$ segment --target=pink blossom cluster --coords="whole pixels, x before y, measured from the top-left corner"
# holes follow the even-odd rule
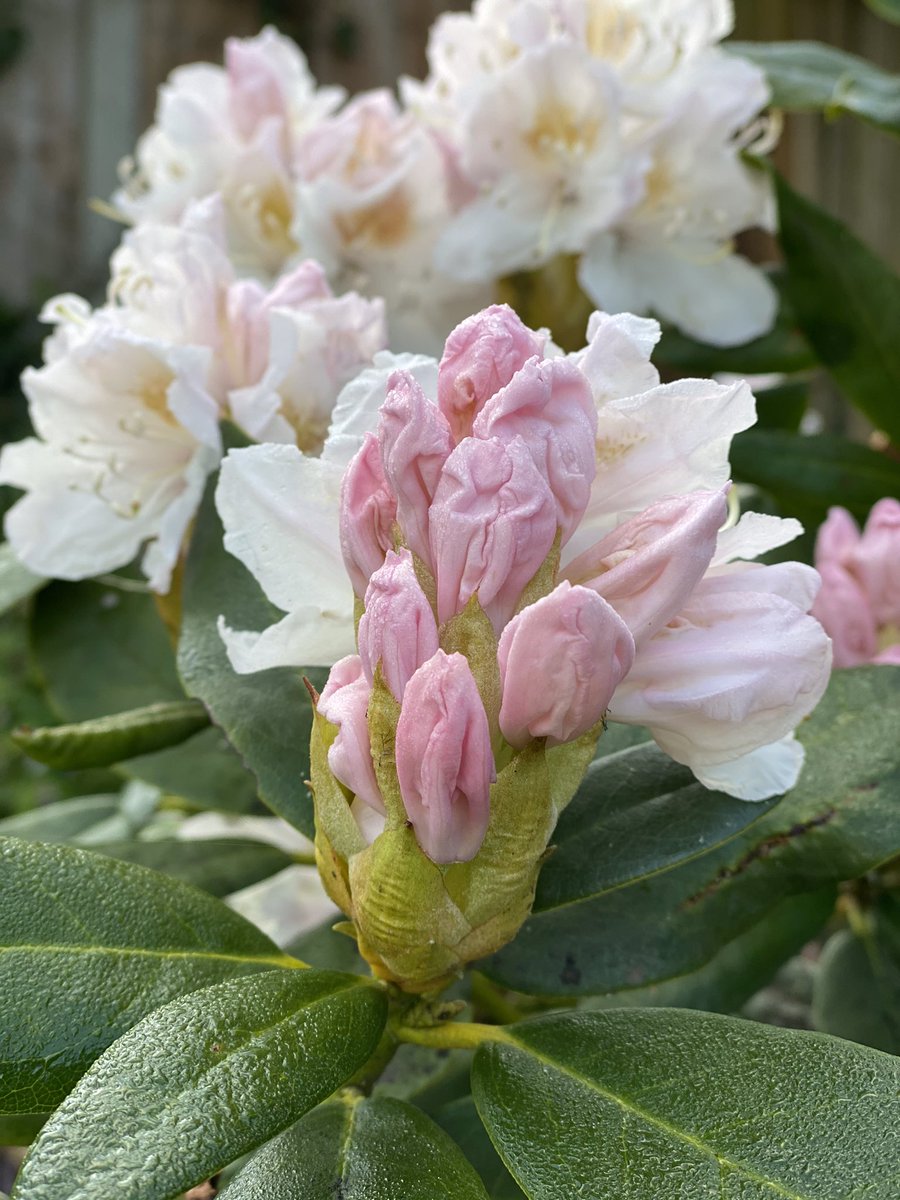
[[[773,794],[797,777],[799,749],[789,735],[822,695],[830,669],[830,644],[819,623],[807,614],[819,583],[813,570],[795,563],[772,567],[730,562],[719,536],[727,518],[726,486],[661,497],[596,538],[588,518],[604,483],[597,401],[591,385],[591,352],[616,360],[616,328],[603,330],[583,357],[561,357],[506,307],[492,307],[463,322],[449,337],[439,366],[435,401],[407,370],[391,374],[375,431],[367,433],[343,476],[340,518],[341,552],[362,612],[357,631],[358,652],[337,662],[319,699],[319,712],[340,730],[328,754],[332,772],[354,795],[354,813],[370,832],[385,809],[376,778],[367,715],[378,670],[399,707],[394,756],[403,803],[422,849],[437,863],[466,860],[476,855],[487,828],[496,762],[542,738],[548,747],[569,742],[592,730],[605,716],[650,726],[659,743],[709,781],[751,798]],[[454,623],[471,617],[475,602],[489,624],[500,686],[499,710],[492,720],[471,661],[451,648]]]
[[[500,278],[574,254],[581,288],[606,311],[655,311],[697,337],[727,345],[757,336],[771,325],[776,298],[764,275],[734,252],[733,235],[753,225],[772,225],[773,208],[767,176],[745,164],[746,150],[765,151],[758,118],[769,97],[762,71],[718,48],[734,22],[729,0],[475,0],[471,13],[442,14],[431,29],[425,81],[400,80],[400,101],[384,87],[346,99],[341,89],[317,86],[298,47],[269,27],[255,38],[227,40],[224,68],[202,63],[178,68],[160,90],[155,123],[139,143],[114,203],[131,221],[177,222],[190,202],[218,193],[227,215],[229,252],[240,271],[264,279],[301,256],[321,261],[334,288],[385,297],[395,346],[432,353],[459,319],[490,301]]]
[[[900,501],[885,497],[873,507],[862,532],[849,512],[841,507],[832,507],[817,536],[815,561],[823,582],[813,610],[833,640],[835,667],[844,668],[867,663],[900,664]]]

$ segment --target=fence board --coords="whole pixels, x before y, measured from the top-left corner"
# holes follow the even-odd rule
[[[256,33],[263,19],[273,18],[300,41],[320,81],[343,84],[352,90],[391,83],[402,72],[422,74],[427,26],[445,6],[438,0],[28,0],[20,6],[29,42],[20,59],[0,80],[0,206],[2,210],[0,299],[27,307],[52,289],[89,289],[103,278],[107,253],[118,231],[86,211],[89,197],[108,195],[115,185],[115,165],[152,118],[157,86],[175,65],[200,59],[220,61],[224,37]],[[778,155],[779,164],[796,185],[847,221],[879,251],[900,267],[900,241],[895,234],[896,195],[900,194],[900,143],[847,117],[829,126],[816,116],[791,116]],[[751,39],[816,38],[864,55],[892,70],[900,70],[900,30],[878,19],[858,0],[738,0],[738,36]]]

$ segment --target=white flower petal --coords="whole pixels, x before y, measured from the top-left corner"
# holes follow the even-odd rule
[[[752,512],[743,514],[735,525],[721,531],[718,536],[716,550],[710,566],[717,567],[737,559],[750,560],[790,542],[803,533],[803,525],[794,518],[785,518]]]
[[[624,518],[642,511],[659,499],[695,491],[719,490],[731,477],[728,458],[732,437],[755,421],[755,401],[745,381],[724,386],[703,380],[680,380],[622,400],[612,400],[599,409],[597,442],[598,471],[584,520],[565,549],[564,562],[568,562],[615,527]]]
[[[329,666],[355,650],[353,610],[349,606],[342,611],[324,612],[315,606],[304,606],[293,611],[280,621],[261,632],[232,630],[223,617],[219,617],[218,630],[225,644],[232,667],[238,674],[248,674],[274,667],[300,667]]]
[[[406,370],[414,376],[429,398],[437,400],[437,360],[427,356],[380,351],[374,357],[373,366],[364,370],[344,387],[337,398],[327,439],[322,454],[322,459],[343,471],[361,446],[366,433],[376,429],[380,409],[384,401],[389,377],[396,370]]]
[[[804,763],[805,750],[792,733],[781,740],[765,745],[738,758],[722,764],[694,768],[694,773],[704,786],[746,801],[761,801],[787,792],[797,783]]]
[[[238,558],[257,579],[268,598],[285,613],[309,607],[324,612],[343,612],[352,603],[351,589],[341,555],[339,533],[339,501],[342,470],[333,463],[308,457],[291,445],[262,445],[231,451],[223,462],[216,494],[217,507],[225,528],[224,547]]]

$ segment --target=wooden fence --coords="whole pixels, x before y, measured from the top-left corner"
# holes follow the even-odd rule
[[[224,36],[252,34],[269,18],[300,41],[318,78],[354,89],[392,82],[400,72],[422,73],[426,28],[445,5],[438,0],[17,0],[0,0],[0,18],[10,10],[25,34],[21,52],[0,77],[0,301],[28,307],[56,289],[92,291],[103,285],[108,255],[119,234],[114,225],[87,209],[90,197],[107,197],[116,184],[116,163],[151,120],[157,85],[176,64],[200,59],[219,60]],[[845,117],[832,126],[813,116],[791,117],[779,153],[780,165],[799,187],[835,211],[900,268],[900,241],[895,234],[900,178],[900,143]],[[858,0],[738,0],[738,36],[755,39],[817,38],[864,55],[891,69],[900,69],[900,30],[878,19]]]

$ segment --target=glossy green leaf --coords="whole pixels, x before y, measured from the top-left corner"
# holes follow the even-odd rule
[[[761,989],[768,985],[780,968],[823,929],[834,908],[836,889],[832,887],[787,898],[766,914],[764,919],[723,947],[701,967],[658,983],[582,1000],[584,1008],[663,1007],[688,1008],[727,1014],[737,1012]]]
[[[237,675],[231,667],[216,624],[221,614],[234,629],[263,629],[282,616],[270,604],[249,572],[224,549],[222,526],[215,508],[213,480],[198,514],[184,576],[182,629],[178,655],[179,668],[187,692],[201,699],[258,780],[260,797],[277,813],[310,837],[314,834],[311,798],[303,782],[309,778],[309,743],[311,727],[311,703],[299,670],[277,668],[250,675]],[[319,687],[324,686],[325,671],[309,671],[309,675]]]
[[[872,910],[860,916],[858,929],[837,932],[827,943],[820,959],[813,995],[813,1019],[817,1029],[900,1056],[900,899],[885,895]]]
[[[880,17],[895,24],[900,24],[900,0],[865,0],[869,7]]]
[[[258,1152],[226,1191],[227,1200],[324,1200],[331,1197],[354,1200],[488,1200],[477,1173],[448,1135],[416,1108],[397,1099],[378,1097],[367,1099],[347,1094],[318,1108]]]
[[[900,325],[900,277],[844,225],[777,178],[780,223],[780,239],[788,270],[784,284],[800,325],[823,365],[828,369],[848,399],[895,442],[900,443],[900,342],[895,334]]]
[[[574,799],[563,813],[552,840],[555,847],[541,874],[536,910],[558,908],[639,878],[645,880],[678,864],[684,863],[731,839],[761,818],[777,801],[750,804],[699,785],[690,769],[675,762],[652,742],[592,762]]]
[[[838,501],[860,520],[864,520],[873,504],[885,496],[900,494],[900,464],[886,455],[833,435],[804,436],[776,429],[751,429],[734,438],[730,458],[735,479],[755,485],[772,495],[784,511],[816,524],[824,518],[829,507]]]
[[[788,896],[817,890],[860,875],[900,852],[900,745],[896,736],[900,714],[900,668],[882,666],[834,672],[824,701],[798,731],[808,756],[799,785],[746,831],[681,863],[655,867],[651,856],[643,869],[625,872],[622,861],[639,862],[629,842],[604,837],[602,819],[582,827],[575,821],[559,829],[559,851],[548,860],[539,881],[534,913],[513,942],[483,964],[483,970],[511,988],[554,995],[603,993],[655,983],[703,966],[727,944],[761,920]],[[577,878],[560,879],[554,859],[586,864],[584,891],[576,898]],[[600,763],[618,773],[622,764],[613,755]],[[604,871],[590,867],[592,845]]]
[[[94,851],[120,860],[137,864],[181,880],[216,896],[225,896],[265,879],[294,864],[295,860],[291,855],[269,843],[238,838],[192,839],[154,838],[149,840],[136,840],[96,843],[91,846]]]
[[[4,542],[0,546],[0,615],[35,593],[46,583],[46,579],[31,572],[15,556],[10,546]]]
[[[816,1034],[780,1029],[712,1014],[662,1009],[556,1015],[510,1027],[509,1042],[481,1045],[473,1063],[473,1095],[493,1142],[530,1200],[570,1200],[574,1196],[701,1200],[829,1200],[857,1196],[872,1200],[893,1200],[897,1193],[896,1140],[889,1135],[900,1123],[900,1061],[884,1054]]]
[[[892,133],[900,133],[900,76],[889,73],[863,58],[815,41],[759,42],[732,42],[726,43],[725,49],[755,63],[765,71],[772,91],[772,103],[779,108],[803,111],[822,111],[831,118],[845,112],[862,118]]]
[[[0,994],[3,998],[3,1020],[0,1024],[0,1112],[42,1112],[54,1108],[94,1059],[114,1040],[151,1011],[178,996],[214,982],[278,966],[298,966],[255,927],[206,893],[144,868],[73,848],[2,838],[0,842]]]
[[[63,800],[0,820],[0,836],[21,838],[28,841],[65,842],[78,840],[94,826],[111,818],[119,811],[119,797],[115,795],[95,795]]]
[[[23,1164],[14,1193],[16,1200],[63,1200],[78,1179],[80,1200],[102,1200],[126,1195],[138,1200],[169,1200],[270,1139],[331,1094],[366,1062],[379,1041],[387,1015],[384,991],[360,977],[313,971],[271,971],[254,977],[227,981],[170,1002],[120,1038],[93,1066],[48,1121]]]
[[[174,654],[167,633],[150,596],[137,592],[121,591],[96,581],[76,584],[53,583],[38,595],[32,625],[33,650],[50,698],[63,720],[81,722],[161,703],[184,702],[185,696],[176,672]],[[192,806],[246,812],[256,805],[256,782],[218,730],[206,728],[178,746],[130,759],[118,765],[124,773],[151,782],[165,791],[183,798]]]
[[[126,712],[113,714],[78,723],[34,729],[21,726],[12,732],[12,740],[22,751],[37,761],[61,771],[111,765],[136,756],[151,753],[183,742],[209,724],[207,712],[197,700],[177,700],[154,704]]]
[[[435,1113],[435,1121],[448,1132],[478,1172],[491,1200],[522,1200],[524,1194],[518,1186],[495,1149],[479,1116],[472,1095],[467,1095],[453,1102]]]

